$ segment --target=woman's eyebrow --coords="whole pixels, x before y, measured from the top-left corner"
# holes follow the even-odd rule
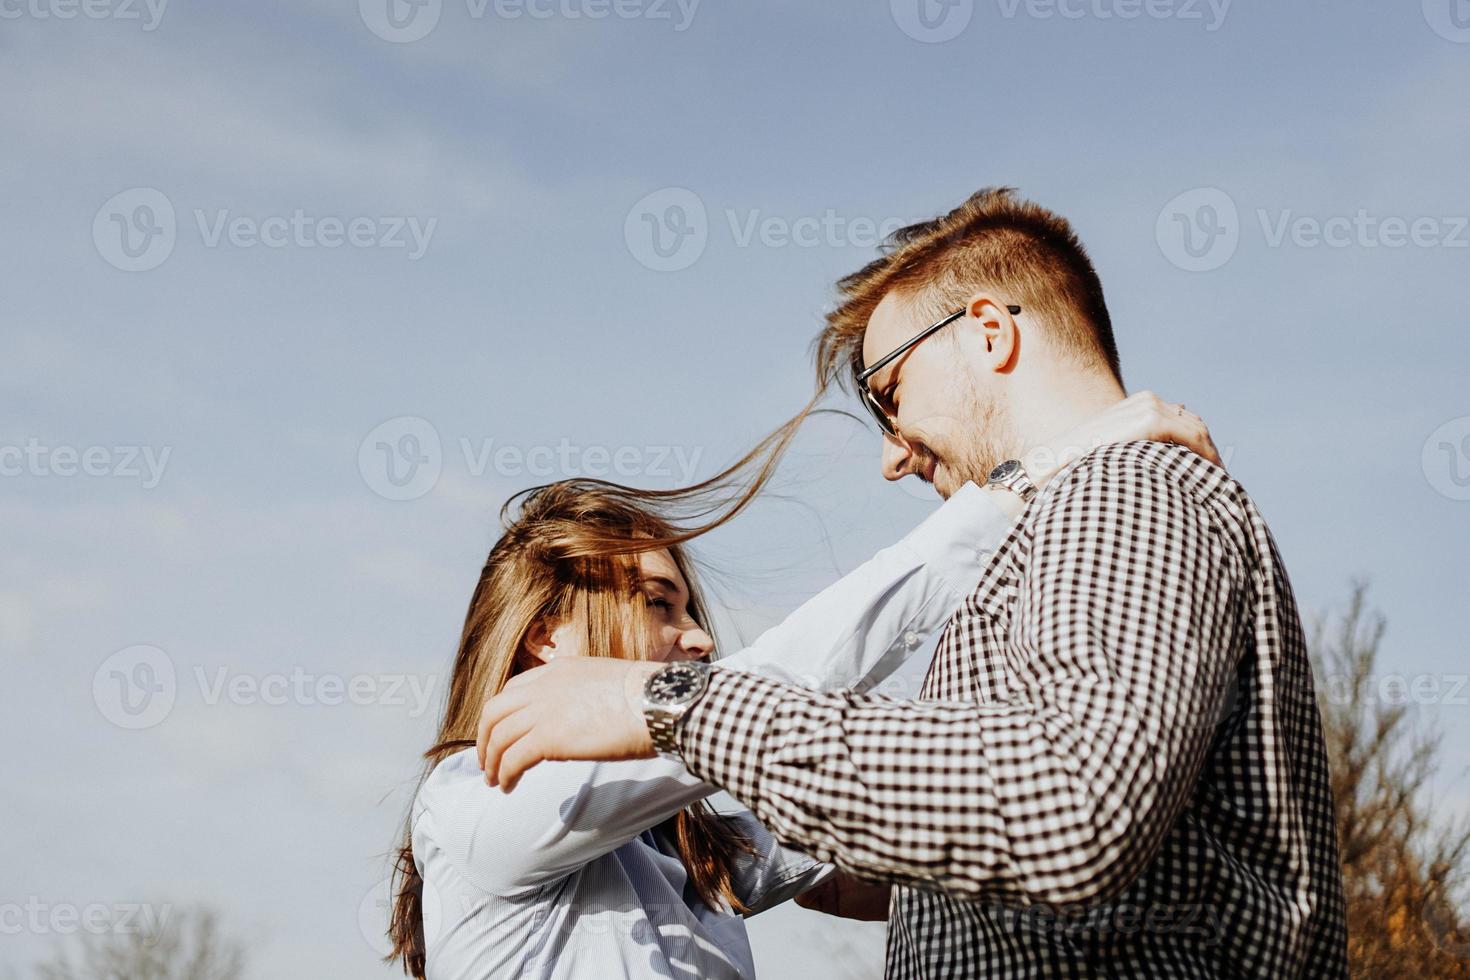
[[[664,587],[669,591],[677,595],[681,591],[677,584],[667,577],[659,576],[646,576],[641,580],[646,583],[652,583],[660,585]]]

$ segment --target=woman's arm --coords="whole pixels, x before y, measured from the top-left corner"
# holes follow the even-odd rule
[[[740,652],[716,661],[721,667],[750,671],[776,680],[822,691],[845,689],[867,690],[881,681],[916,652],[933,633],[941,629],[978,582],[982,569],[1013,520],[997,502],[997,495],[968,482],[914,530],[811,599]]]
[[[679,761],[664,758],[613,762],[556,762],[528,774],[513,796],[488,789],[473,752],[467,750],[443,761],[426,782],[420,798],[430,830],[464,874],[484,890],[500,893],[535,886],[561,876],[610,851],[716,789],[689,774]],[[913,531],[813,598],[745,649],[719,663],[824,691],[878,681],[920,647],[925,638],[941,627],[977,582],[984,562],[1011,522],[986,492],[969,483]],[[754,889],[767,871],[752,867]]]

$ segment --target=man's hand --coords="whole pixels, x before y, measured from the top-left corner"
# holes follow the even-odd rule
[[[488,784],[510,793],[526,770],[542,761],[576,759],[605,761],[652,757],[656,755],[643,717],[642,694],[647,677],[663,665],[656,662],[577,656],[552,661],[511,678],[499,694],[489,700],[481,711],[476,750]]]

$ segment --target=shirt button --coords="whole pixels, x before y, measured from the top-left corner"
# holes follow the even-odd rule
[[[921,639],[918,633],[912,630],[908,630],[904,635],[904,643],[911,649],[918,646]]]

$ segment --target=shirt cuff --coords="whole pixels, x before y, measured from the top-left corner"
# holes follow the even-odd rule
[[[749,806],[756,798],[762,742],[773,715],[783,700],[803,696],[801,690],[749,672],[715,667],[710,673],[709,683],[704,693],[684,716],[676,732],[676,745],[689,772],[704,782],[724,788],[734,797]]]
[[[900,540],[925,561],[945,570],[974,570],[975,574],[966,577],[971,589],[979,577],[979,570],[990,558],[1014,521],[995,501],[992,494],[968,480],[938,509]]]

